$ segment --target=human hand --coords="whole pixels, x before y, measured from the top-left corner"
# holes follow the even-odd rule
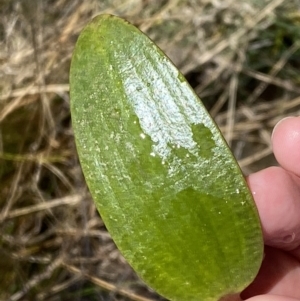
[[[249,301],[284,301],[300,300],[300,117],[293,117],[284,119],[275,126],[272,137],[272,142],[274,154],[281,167],[271,167],[250,175],[247,180],[254,197],[259,213],[262,225],[265,245],[265,256],[260,270],[258,275],[254,281],[240,296],[244,299],[250,298]]]

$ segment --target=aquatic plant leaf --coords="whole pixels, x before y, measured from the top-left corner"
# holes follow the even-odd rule
[[[78,153],[86,181],[99,211],[118,248],[143,280],[159,293],[170,300],[187,301],[197,300],[206,301],[215,300],[240,291],[250,283],[258,272],[262,259],[263,247],[260,223],[256,208],[241,171],[217,127],[204,107],[183,76],[157,46],[144,34],[131,24],[115,16],[101,15],[92,20],[84,29],[78,39],[72,59],[70,77],[71,111]]]

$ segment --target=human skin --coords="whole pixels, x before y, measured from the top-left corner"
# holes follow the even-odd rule
[[[260,216],[263,231],[265,246],[265,254],[261,268],[255,280],[241,295],[243,300],[256,301],[285,301],[300,300],[300,117],[290,117],[280,121],[273,130],[272,139],[273,152],[280,166],[281,167],[271,167],[250,175],[247,179],[250,188],[253,194]]]

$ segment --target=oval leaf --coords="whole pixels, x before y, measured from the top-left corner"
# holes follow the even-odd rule
[[[257,211],[243,176],[237,164],[215,124],[180,72],[151,40],[132,25],[121,19],[110,15],[101,15],[92,20],[80,34],[72,59],[70,79],[72,117],[78,152],[85,177],[90,190],[103,219],[116,244],[124,256],[145,282],[167,298],[180,301],[200,301],[217,300],[224,296],[240,291],[252,281],[260,267],[262,256],[262,235]]]

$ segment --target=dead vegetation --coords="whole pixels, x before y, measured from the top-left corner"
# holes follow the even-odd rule
[[[84,182],[76,154],[70,120],[68,86],[68,71],[72,50],[81,29],[88,20],[99,13],[115,14],[126,18],[149,34],[170,57],[187,77],[221,128],[228,142],[246,174],[276,163],[272,155],[270,137],[273,126],[283,117],[300,114],[300,8],[298,0],[285,1],[281,0],[168,0],[164,1],[148,0],[72,0],[1,0],[0,5],[0,252],[0,300],[135,300],[139,301],[156,300],[160,298],[140,281],[116,249],[92,202]]]

